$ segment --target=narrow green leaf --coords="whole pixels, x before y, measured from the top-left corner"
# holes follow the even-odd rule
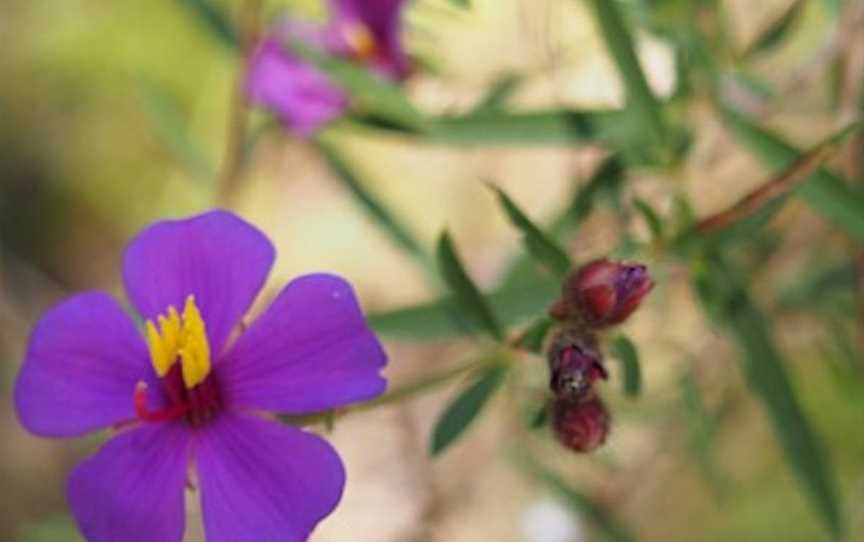
[[[423,115],[416,109],[406,97],[399,86],[378,76],[366,68],[351,61],[331,56],[298,43],[292,43],[291,47],[294,52],[317,66],[350,94],[353,106],[360,111],[396,125],[414,130],[422,130],[426,122]]]
[[[651,205],[639,197],[633,199],[633,205],[643,218],[652,235],[653,239],[661,239],[663,234],[663,226],[662,221],[657,213]]]
[[[470,6],[470,0],[449,0],[451,4],[461,8],[469,8]]]
[[[486,94],[474,107],[471,111],[468,116],[474,116],[486,114],[492,114],[500,111],[506,103],[509,98],[518,87],[521,82],[521,78],[513,74],[509,74],[502,77],[495,82]]]
[[[421,135],[428,141],[450,144],[495,145],[570,145],[604,140],[611,118],[621,118],[620,112],[592,112],[558,111],[519,113],[502,112],[494,113],[489,112],[455,117],[440,117],[431,121],[429,131]]]
[[[348,190],[358,204],[380,227],[383,232],[399,247],[419,261],[425,267],[429,267],[429,262],[420,244],[406,226],[399,220],[366,188],[364,184],[346,163],[333,146],[319,138],[316,143],[321,153],[334,175]]]
[[[483,332],[486,328],[474,318],[466,318],[463,311],[452,311],[452,304],[449,299],[441,299],[430,302],[384,312],[372,313],[368,317],[371,326],[376,332],[386,336],[419,339],[434,339],[467,335]],[[546,276],[526,282],[514,282],[485,296],[494,314],[499,315],[505,329],[543,313],[559,294],[560,286],[559,280]]]
[[[825,218],[841,227],[850,235],[864,242],[864,193],[853,189],[840,177],[821,167],[799,186],[796,192],[811,207]],[[730,109],[723,109],[725,119],[743,145],[764,162],[771,167],[780,169],[801,158],[802,153],[779,136],[757,125],[741,114]],[[837,135],[844,135],[849,132],[847,128]]]
[[[606,194],[613,198],[620,192],[625,178],[626,168],[618,155],[612,155],[605,160],[592,175],[588,182],[577,191],[570,204],[564,211],[560,217],[554,221],[551,230],[556,237],[576,227],[590,215],[600,195]]]
[[[188,138],[186,123],[178,105],[165,89],[161,88],[154,82],[141,78],[138,81],[138,89],[145,111],[152,123],[156,136],[167,151],[171,153],[179,165],[189,173],[193,178],[210,183],[216,176],[216,169],[197,145]]]
[[[547,235],[554,239],[559,240],[574,232],[589,215],[602,195],[606,196],[610,201],[617,200],[623,185],[625,170],[623,163],[617,155],[612,155],[599,166],[588,181],[576,190],[569,203],[551,223],[547,230]],[[509,288],[515,284],[527,284],[541,279],[532,259],[524,255],[520,255],[511,265],[508,273],[503,283],[505,288]]]
[[[805,0],[796,0],[775,20],[756,38],[743,54],[743,58],[747,59],[760,53],[769,51],[780,45],[788,36],[791,30],[799,20],[806,2]]]
[[[687,370],[682,376],[679,382],[680,399],[683,407],[681,411],[687,428],[689,449],[695,457],[706,480],[719,497],[725,496],[729,488],[729,482],[718,466],[714,456],[714,439],[717,428],[719,416],[711,413],[706,405],[701,391],[692,370]]]
[[[503,382],[507,367],[498,363],[484,371],[472,384],[465,388],[447,408],[436,423],[433,433],[430,449],[431,455],[437,456],[458,439],[472,423]]]
[[[571,486],[556,473],[532,458],[525,458],[519,460],[526,470],[560,497],[573,511],[589,521],[596,528],[603,539],[612,542],[635,542],[636,538],[606,507]]]
[[[239,50],[240,44],[237,34],[231,24],[229,19],[213,0],[179,0],[179,3],[192,12],[211,33],[225,45],[232,49]]]
[[[492,335],[495,339],[502,340],[504,336],[498,320],[492,312],[486,300],[467,274],[453,246],[449,234],[445,231],[441,236],[438,243],[437,256],[439,267],[445,282],[449,287],[459,308],[473,318],[484,330]]]
[[[719,254],[714,254],[696,271],[703,275],[698,290],[699,296],[711,309],[712,313],[727,325],[740,350],[739,365],[750,387],[763,404],[786,456],[787,461],[806,491],[816,512],[834,537],[840,540],[845,529],[845,522],[838,502],[836,484],[828,459],[804,415],[783,364],[780,353],[774,343],[768,322],[752,302],[742,277]]]
[[[549,412],[550,406],[546,403],[544,403],[532,411],[527,418],[528,427],[531,429],[540,429],[544,427],[549,420]]]
[[[528,253],[554,273],[562,277],[566,275],[572,268],[572,263],[566,252],[540,230],[503,191],[498,188],[490,186],[496,193],[500,204],[511,222],[523,235],[523,243]]]
[[[416,138],[428,143],[456,146],[477,145],[489,146],[536,145],[545,146],[554,145],[571,146],[583,144],[602,144],[617,152],[631,164],[658,165],[656,149],[645,144],[644,135],[636,117],[624,110],[605,110],[583,111],[562,110],[523,112],[511,112],[500,110],[456,116],[429,117],[423,126],[413,128],[402,123],[390,122],[372,115],[352,115],[350,122],[357,126],[393,132],[403,137]]]
[[[641,372],[637,348],[631,340],[623,335],[619,335],[614,338],[610,344],[610,348],[613,355],[621,364],[623,371],[623,392],[629,397],[634,397],[638,396],[641,390]]]
[[[519,346],[526,350],[537,354],[541,353],[544,345],[546,336],[555,323],[549,318],[544,316],[538,319],[528,327],[519,340]]]
[[[641,120],[645,134],[653,138],[662,146],[667,143],[668,131],[660,104],[650,89],[636,53],[632,36],[616,1],[608,0],[587,0],[594,12],[606,45],[623,80],[626,88],[628,105]]]
[[[851,262],[834,262],[829,264],[814,262],[802,277],[797,278],[795,282],[782,289],[777,297],[777,307],[782,310],[800,310],[811,311],[818,306],[835,305],[840,297],[844,295],[852,296],[857,280],[857,273],[855,267]]]

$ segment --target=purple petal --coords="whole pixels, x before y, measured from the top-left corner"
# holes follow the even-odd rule
[[[31,432],[45,436],[67,436],[78,435],[134,418],[133,394],[137,382],[143,380],[155,387],[156,379],[150,364],[146,347],[131,320],[109,295],[98,292],[90,292],[74,296],[44,314],[32,333],[26,357],[16,382],[15,399],[18,416],[22,424]]]
[[[318,436],[287,426],[253,417],[225,414],[215,420],[198,434],[196,442],[196,462],[201,492],[203,516],[207,542],[282,542],[305,541],[316,525],[334,509],[340,500],[345,482],[345,473],[340,458],[329,444]]]
[[[409,65],[402,43],[401,35],[402,27],[402,11],[408,0],[330,0],[334,27],[345,29],[357,23],[364,25],[372,34],[375,40],[378,50],[374,64],[385,75],[397,79],[401,79],[408,75]]]
[[[184,487],[187,473],[189,431],[180,424],[152,424],[122,433],[111,440],[94,455],[77,467],[70,477],[68,488],[69,505],[81,531],[89,542],[181,542],[184,529]]]
[[[188,295],[194,294],[206,326],[211,350],[215,356],[220,352],[230,332],[249,308],[269,273],[274,257],[274,248],[266,236],[249,223],[226,211],[213,211],[186,219],[157,222],[138,234],[128,245],[124,260],[124,281],[131,301],[145,319],[153,319],[172,305],[181,311]]]
[[[350,284],[335,275],[314,274],[297,278],[286,286],[268,309],[237,341],[217,369],[227,403],[239,406],[297,414],[313,412],[375,397],[384,391],[386,383],[378,372],[386,364],[386,356],[376,337],[368,328]]]
[[[348,106],[348,96],[316,68],[286,52],[281,45],[274,40],[268,39],[261,43],[252,56],[247,77],[247,94],[252,102],[270,109],[289,128],[300,136],[307,136],[315,132],[330,121],[343,115]]]

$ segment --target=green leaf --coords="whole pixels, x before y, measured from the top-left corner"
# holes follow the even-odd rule
[[[805,0],[796,0],[785,10],[783,14],[770,24],[753,42],[742,55],[746,60],[758,54],[772,50],[781,44],[787,38],[790,31],[800,19],[804,7],[806,3]]]
[[[452,311],[452,302],[448,299],[441,299],[430,302],[384,312],[373,313],[368,316],[369,323],[376,332],[386,336],[419,339],[433,339],[469,335],[484,331],[486,327],[474,318],[466,318],[464,311]],[[526,282],[515,282],[484,296],[491,307],[493,313],[500,316],[503,327],[508,328],[544,312],[559,294],[560,284],[558,280],[547,276]]]
[[[204,26],[218,39],[225,45],[232,49],[236,50],[240,50],[240,42],[236,33],[229,19],[213,0],[179,0],[179,3],[184,6],[197,17]]]
[[[370,192],[366,188],[363,183],[345,162],[333,146],[319,138],[316,143],[322,155],[336,178],[346,187],[360,207],[378,224],[383,232],[399,247],[419,261],[425,268],[429,268],[429,262],[420,244],[406,226],[399,220]]]
[[[594,207],[599,196],[604,193],[614,200],[624,184],[626,169],[619,156],[611,155],[597,169],[586,184],[577,191],[570,204],[564,211],[560,217],[554,221],[551,230],[556,237],[565,232],[573,229],[582,223],[590,214]]]
[[[538,354],[542,352],[546,336],[555,323],[549,318],[544,316],[538,319],[528,327],[519,340],[519,346],[528,351]]]
[[[594,208],[601,195],[605,196],[611,201],[617,200],[624,180],[625,169],[623,163],[617,155],[612,155],[601,164],[586,183],[576,190],[570,202],[552,222],[548,228],[548,235],[553,239],[559,240],[574,232],[588,216]],[[525,255],[520,255],[511,265],[508,273],[503,283],[505,288],[509,288],[515,284],[527,284],[543,279],[535,268],[533,260]]]
[[[365,67],[350,61],[328,55],[299,43],[291,43],[291,47],[294,52],[321,69],[351,96],[353,107],[377,118],[411,130],[423,130],[426,122],[425,118],[408,100],[398,85],[380,77]]]
[[[623,389],[625,394],[629,397],[634,397],[638,396],[641,390],[641,372],[637,348],[632,341],[623,335],[619,335],[614,338],[610,344],[610,349],[613,355],[621,364],[623,371]]]
[[[727,478],[717,465],[714,455],[715,446],[714,441],[717,429],[719,416],[710,412],[706,405],[698,383],[692,370],[687,370],[682,376],[679,382],[680,397],[682,406],[681,413],[687,426],[688,442],[691,451],[695,457],[703,474],[713,490],[720,496],[725,496],[729,488],[729,483]]]
[[[582,112],[560,110],[560,111],[517,113],[500,112],[496,113],[487,112],[463,116],[439,117],[430,122],[430,129],[422,135],[427,141],[460,145],[470,144],[477,145],[569,145],[600,141],[605,138],[608,127],[614,118],[620,118],[622,113],[614,111]]]
[[[157,138],[164,147],[176,160],[178,164],[194,178],[209,183],[216,179],[216,169],[203,152],[188,136],[185,120],[177,103],[169,93],[154,82],[143,78],[138,78],[138,89],[145,111],[152,123]]]
[[[587,0],[592,8],[609,52],[626,87],[628,107],[641,119],[645,138],[652,138],[662,146],[666,145],[669,132],[659,103],[649,87],[635,50],[634,43],[627,25],[616,1],[608,0]]]
[[[465,388],[447,408],[436,423],[433,433],[430,450],[431,455],[437,456],[458,439],[475,419],[503,382],[506,371],[506,366],[498,364],[485,370],[472,384]]]
[[[518,87],[522,80],[518,75],[509,74],[502,77],[495,82],[483,98],[471,111],[468,116],[477,116],[485,114],[492,114],[500,112],[508,99]]]
[[[633,204],[636,209],[642,216],[652,235],[653,239],[657,240],[662,238],[663,230],[663,226],[662,221],[657,213],[650,204],[640,198],[636,197],[633,201]]]
[[[603,539],[612,542],[635,542],[636,538],[607,508],[587,495],[577,490],[565,481],[556,473],[532,458],[521,458],[520,462],[526,470],[560,497],[573,511],[586,519],[596,528]]]
[[[562,277],[566,275],[572,268],[572,263],[565,251],[543,233],[500,188],[489,186],[496,192],[499,202],[513,225],[523,233],[523,243],[528,253],[554,273]]]
[[[449,234],[445,231],[441,236],[438,243],[437,256],[439,267],[445,282],[450,288],[457,306],[472,318],[487,332],[495,339],[503,340],[504,336],[500,325],[484,297],[474,284],[467,274],[454,248]]]
[[[774,343],[769,324],[751,300],[743,279],[719,254],[709,256],[696,271],[702,275],[697,293],[714,315],[728,327],[740,350],[739,365],[752,391],[762,401],[789,464],[806,491],[817,514],[835,538],[840,540],[845,529],[845,523],[838,501],[836,485],[828,459],[804,415],[783,364],[780,353]]]
[[[470,0],[449,0],[452,5],[462,8],[469,8],[470,6]]]
[[[835,262],[828,265],[816,262],[808,268],[807,272],[793,283],[781,290],[777,297],[777,307],[782,310],[798,310],[811,311],[816,307],[828,304],[833,305],[837,303],[839,295],[853,293],[857,280],[857,273],[854,264],[845,260],[844,262]]]
[[[860,241],[864,241],[864,193],[853,189],[840,177],[821,167],[799,186],[796,192],[815,211],[831,222],[841,227],[850,235]],[[727,108],[722,111],[725,119],[743,145],[770,167],[781,169],[801,158],[802,153],[779,136],[757,125],[741,114]],[[847,135],[849,128],[840,132],[839,136]]]
[[[529,428],[534,430],[543,428],[549,421],[549,414],[550,406],[546,403],[543,404],[531,411],[528,416],[526,421]]]

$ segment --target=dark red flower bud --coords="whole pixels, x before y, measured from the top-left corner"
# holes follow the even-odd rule
[[[557,438],[561,444],[577,452],[590,452],[597,448],[604,443],[609,432],[611,421],[609,413],[602,401],[596,394],[592,394],[590,398],[584,401],[577,402],[560,399],[556,400],[553,406],[553,429]]]
[[[579,402],[591,395],[593,383],[599,380],[608,378],[608,374],[603,364],[601,355],[596,346],[596,340],[593,335],[581,333],[571,330],[558,333],[551,341],[547,356],[550,372],[550,388],[556,398]]]
[[[604,259],[600,259],[587,264],[564,280],[561,299],[549,309],[550,316],[559,320],[582,319],[588,324],[597,327],[620,323],[626,319],[638,306],[643,298],[653,287],[653,282],[645,266],[637,263],[614,262]]]

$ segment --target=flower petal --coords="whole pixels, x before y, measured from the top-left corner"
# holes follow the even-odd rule
[[[224,414],[203,429],[196,438],[196,459],[207,542],[282,542],[305,541],[318,522],[328,515],[340,501],[345,482],[344,468],[337,454],[328,443],[316,435],[288,426],[250,416]]]
[[[386,383],[378,372],[386,364],[386,356],[379,342],[366,323],[350,284],[338,277],[326,274],[313,274],[297,278],[285,287],[265,313],[240,337],[218,367],[218,375],[228,404],[295,414],[309,413],[375,397],[384,391]]]
[[[342,115],[348,106],[348,96],[319,70],[298,58],[286,52],[276,40],[267,39],[260,44],[252,56],[246,81],[247,93],[253,102],[269,109],[289,128],[300,136],[307,136],[315,132],[332,120]]]
[[[231,330],[248,309],[265,281],[274,260],[274,248],[266,236],[253,226],[235,215],[225,211],[214,211],[186,219],[157,222],[140,233],[131,241],[125,253],[123,274],[127,292],[132,302],[145,319],[152,319],[165,312],[170,304],[181,311],[188,295],[193,294],[205,322],[211,351],[215,356],[220,352]]]
[[[336,29],[349,27],[358,22],[364,25],[373,34],[378,52],[375,59],[375,66],[387,76],[396,79],[403,79],[409,73],[409,63],[402,42],[401,34],[402,28],[402,11],[408,0],[331,0],[332,24]]]
[[[68,488],[69,505],[81,531],[89,542],[181,542],[185,524],[184,501],[184,488],[187,472],[189,431],[178,423],[148,425],[122,433],[108,442],[93,456],[77,467],[70,477]]]
[[[32,333],[26,357],[17,379],[15,390],[16,409],[21,423],[31,432],[45,436],[67,436],[78,435],[134,418],[133,394],[137,382],[142,380],[155,386],[156,376],[149,364],[147,349],[132,321],[109,295],[97,291],[75,295],[44,314]]]

